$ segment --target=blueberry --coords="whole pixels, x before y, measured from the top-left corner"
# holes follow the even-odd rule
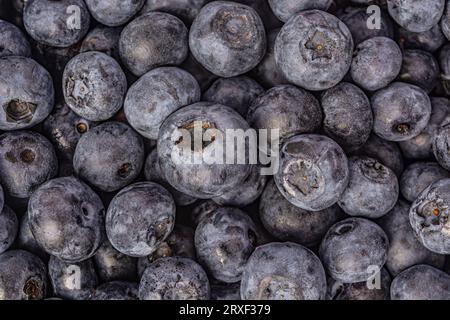
[[[12,130],[29,128],[43,121],[50,113],[53,107],[54,99],[54,91],[52,79],[49,73],[41,66],[33,60],[28,58],[22,57],[12,56],[0,58],[0,76],[2,80],[0,84],[0,91],[4,93],[0,96],[0,130]]]
[[[400,27],[398,30],[398,43],[403,47],[407,49],[417,49],[426,51],[430,52],[434,52],[437,50],[445,43],[446,39],[439,25],[435,25],[433,28],[427,31],[416,33],[418,32],[412,32]]]
[[[54,294],[58,297],[71,300],[84,300],[90,297],[94,289],[98,285],[98,280],[94,266],[94,265],[91,259],[76,263],[71,263],[65,262],[51,255],[48,266],[49,275],[53,289]]]
[[[92,259],[94,261],[99,279],[104,282],[123,280],[132,281],[136,280],[137,274],[137,260],[121,253],[114,248],[109,241],[104,241],[95,254]]]
[[[213,215],[215,211],[221,207],[221,206],[214,201],[212,200],[203,200],[205,201],[201,201],[194,206],[192,210],[190,215],[192,224],[196,226],[204,219]]]
[[[0,57],[9,56],[16,56],[31,57],[31,48],[29,43],[26,37],[20,29],[13,24],[6,21],[0,20]]]
[[[272,243],[261,246],[256,249],[250,257],[246,265],[242,276],[241,287],[241,298],[244,300],[317,300],[325,298],[327,288],[325,271],[318,257],[311,251],[297,244],[286,242],[288,243]]]
[[[398,45],[392,39],[385,37],[375,37],[364,41],[358,45],[357,45],[351,67],[351,76],[355,83],[367,90],[374,91],[385,87],[391,83],[400,73],[402,65],[402,53]]]
[[[352,283],[344,283],[330,278],[328,284],[328,294],[330,300],[389,300],[390,296],[390,292],[391,278],[388,272],[384,268],[373,277],[374,278],[364,282]]]
[[[341,147],[330,138],[324,136],[311,134],[309,135],[301,135],[292,137],[285,142],[280,152],[280,167],[274,178],[278,188],[285,198],[294,205],[305,210],[316,211],[320,211],[330,207],[337,202],[342,193],[347,186],[349,178],[349,171],[347,158]]]
[[[47,269],[44,263],[36,256],[24,250],[11,250],[0,255],[0,300],[40,300],[45,298],[47,289]]]
[[[450,93],[450,44],[446,44],[441,50],[439,54],[439,60],[441,68],[441,76],[443,88],[446,94],[449,95]]]
[[[431,97],[432,110],[430,120],[428,124],[420,134],[412,139],[400,142],[399,145],[405,157],[411,159],[428,159],[433,158],[433,140],[442,122],[450,113],[450,99]]]
[[[259,215],[264,228],[272,235],[278,239],[284,241],[292,241],[309,247],[318,244],[330,227],[338,221],[339,221],[342,215],[337,204],[331,207],[320,211],[313,212],[302,209],[295,206],[285,199],[272,180],[267,185],[261,197],[259,208]]]
[[[211,300],[228,301],[233,300],[240,300],[240,283],[235,283],[231,284],[215,284],[211,285]]]
[[[144,157],[143,143],[142,138],[127,125],[119,122],[106,122],[93,128],[81,137],[75,149],[74,160],[73,164],[75,171],[79,176],[98,188],[103,191],[115,191],[131,183],[139,174],[143,165]]]
[[[394,277],[404,270],[412,266],[419,264],[427,264],[442,269],[445,262],[445,256],[434,253],[425,248],[417,239],[409,221],[409,213],[410,205],[401,199],[390,212],[382,218],[377,221],[386,233],[389,239],[389,245],[386,267]]]
[[[90,130],[90,128],[96,125],[96,123],[85,119],[79,116],[75,113],[64,103],[57,103],[53,111],[43,123],[43,131],[55,147],[59,157],[72,162],[72,161],[76,146],[81,136]]]
[[[277,65],[276,65],[274,49],[275,45],[276,39],[281,29],[278,28],[271,31],[267,34],[267,48],[266,53],[264,57],[260,63],[251,71],[254,77],[264,86],[268,88],[283,84],[287,84],[288,82]]]
[[[131,185],[123,189],[114,197],[109,206],[106,217],[106,231],[111,244],[119,251],[127,255],[135,257],[143,257],[153,253],[172,231],[175,220],[175,204],[172,197],[168,191],[158,184],[151,182],[139,182]]]
[[[57,47],[68,47],[80,41],[85,36],[88,31],[90,22],[90,14],[83,0],[61,0],[57,1],[51,0],[29,0],[24,8],[23,19],[26,30],[31,37],[37,41],[46,45]]]
[[[145,4],[141,12],[144,14],[150,11],[156,11],[165,12],[176,16],[182,20],[187,24],[185,25],[190,25],[205,4],[209,0],[145,0]]]
[[[433,142],[432,140],[433,146],[433,152],[439,164],[446,170],[450,170],[450,161],[449,146],[448,142],[450,135],[449,127],[450,119],[450,115],[447,116],[440,125],[434,133]]]
[[[283,23],[277,18],[269,6],[268,1],[252,0],[235,0],[234,2],[240,3],[251,7],[257,12],[264,24],[266,30],[270,30],[281,27]]]
[[[173,197],[173,198],[177,206],[185,206],[194,203],[197,199],[181,192],[171,186],[167,181],[162,172],[157,153],[157,149],[155,147],[148,155],[145,162],[144,171],[145,176],[148,181],[152,181],[157,183],[161,185],[167,189]]]
[[[355,283],[368,280],[372,274],[372,268],[381,269],[387,260],[387,251],[389,248],[389,241],[387,236],[383,230],[375,223],[363,218],[348,218],[336,224],[329,229],[320,246],[320,257],[328,273],[333,279],[346,283]]]
[[[401,71],[399,75],[399,80],[405,82],[413,84],[420,87],[428,93],[429,93],[436,87],[440,73],[438,62],[431,53],[419,50],[405,50],[403,54],[403,63]]]
[[[158,12],[150,12],[137,18],[128,24],[122,31],[119,43],[119,50],[122,61],[127,68],[136,76],[141,76],[152,69],[164,65],[177,65],[181,64],[188,54],[188,31],[182,21],[170,14]]]
[[[190,49],[195,58],[208,70],[221,77],[231,77],[243,74],[254,68],[263,59],[266,49],[266,39],[264,25],[256,11],[251,7],[233,2],[225,1],[215,1],[204,6],[194,21],[191,27],[189,37],[189,43]]]
[[[81,44],[80,52],[96,51],[104,53],[112,57],[117,61],[120,61],[119,48],[119,41],[122,28],[118,27],[96,27],[89,32],[86,36]]]
[[[414,266],[404,271],[394,279],[391,285],[391,300],[450,300],[450,276],[447,274],[433,267],[424,264]]]
[[[114,281],[110,282],[104,283],[97,287],[94,292],[90,298],[90,300],[138,300],[138,284],[132,282]]]
[[[0,137],[0,178],[4,187],[6,192],[13,197],[22,198],[27,198],[43,183],[56,176],[58,167],[57,158],[53,146],[48,140],[38,133],[31,131],[16,131],[4,133]]]
[[[267,176],[261,174],[261,168],[255,165],[251,167],[251,171],[247,178],[241,183],[231,190],[217,197],[213,198],[214,201],[220,205],[225,206],[244,207],[253,203],[259,198],[263,191],[267,181]]]
[[[227,164],[225,153],[227,148],[234,140],[227,139],[226,130],[236,130],[241,129],[245,131],[249,129],[248,125],[242,117],[233,109],[214,103],[201,102],[183,108],[175,112],[166,119],[161,128],[158,140],[158,155],[162,173],[173,187],[182,192],[196,198],[207,199],[219,196],[231,190],[244,181],[250,173],[251,167],[246,160],[244,164]],[[200,149],[197,143],[192,142],[197,138],[193,135],[200,130],[205,134],[221,135],[223,139],[211,139],[203,142]],[[209,159],[213,154],[215,159],[221,159],[223,164],[209,164],[201,159]],[[189,131],[191,135],[191,141],[186,141],[180,130]],[[246,139],[244,150],[248,149],[248,139]],[[193,163],[192,157],[200,161]]]
[[[139,298],[142,300],[207,300],[210,296],[210,285],[206,274],[202,267],[192,260],[187,258],[177,257],[160,258],[150,265],[145,271],[141,279],[139,287]]]
[[[32,252],[39,257],[44,261],[48,261],[48,255],[42,247],[36,240],[32,234],[28,218],[28,214],[24,214],[20,220],[20,228],[18,232],[17,239],[17,247],[21,249],[25,250],[29,252]]]
[[[127,80],[119,64],[112,57],[100,52],[86,52],[75,56],[66,66],[63,76],[63,90],[65,101],[72,110],[80,116],[92,121],[102,121],[110,118],[121,108],[127,88]]]
[[[381,138],[376,135],[372,134],[364,146],[357,151],[356,150],[356,154],[365,155],[372,158],[377,159],[381,163],[395,172],[398,177],[402,174],[404,167],[404,162],[403,158],[402,153],[397,143],[385,140]]]
[[[417,86],[400,82],[396,82],[385,88],[375,93],[372,97],[372,106],[374,114],[374,132],[382,138],[391,141],[404,141],[415,137],[420,134],[427,125],[430,119],[431,113],[431,103],[427,93]]]
[[[247,115],[248,109],[249,107],[257,97],[264,93],[264,89],[254,80],[245,76],[239,76],[241,77],[225,78],[220,78],[214,82],[208,90],[204,92],[202,100],[216,103],[231,107],[244,117]]]
[[[28,217],[31,230],[37,242],[49,253],[68,262],[76,262],[85,260],[92,256],[101,244],[104,237],[104,207],[99,197],[84,183],[73,177],[65,177],[51,180],[39,187],[31,197],[28,206]]]
[[[131,86],[127,93],[124,105],[124,109],[127,119],[132,127],[139,133],[146,138],[156,140],[162,123],[170,114],[182,107],[200,101],[201,92],[198,83],[192,75],[181,69],[174,67],[162,67],[150,71],[143,76]]]
[[[318,10],[310,10],[301,12],[296,15],[285,24],[278,35],[275,46],[275,54],[276,62],[286,79],[295,84],[309,90],[324,90],[336,85],[342,80],[349,69],[351,64],[353,47],[353,40],[350,32],[343,22],[334,16],[325,12]]]
[[[400,189],[402,194],[404,198],[410,202],[414,202],[422,191],[426,188],[432,183],[445,178],[450,178],[450,173],[438,165],[438,163],[432,162],[416,162],[407,167],[403,173],[401,177],[400,184]]]
[[[257,245],[257,241],[258,237],[255,225],[249,216],[239,209],[228,207],[223,207],[215,211],[211,216],[201,220],[195,231],[195,244],[198,260],[214,278],[220,281],[228,283],[238,282],[240,278],[247,260]]]
[[[394,206],[397,201],[399,194],[399,187],[397,177],[393,171],[376,160],[368,157],[351,157],[349,161],[350,176],[348,186],[340,197],[338,204],[349,216],[359,216],[372,219],[381,217],[390,211]]]
[[[13,243],[18,233],[19,223],[16,215],[9,207],[5,205],[0,213],[0,254],[6,251]]]
[[[446,8],[442,17],[441,24],[441,29],[446,38],[450,41],[450,1],[447,0],[446,3]]]
[[[388,10],[392,18],[401,26],[411,32],[422,32],[430,30],[434,26],[439,23],[444,11],[445,5],[445,0],[412,0],[408,1],[398,0],[387,0]]]
[[[357,45],[364,41],[374,37],[384,37],[393,38],[394,34],[394,25],[391,19],[387,13],[382,9],[379,23],[380,21],[380,27],[371,29],[368,28],[368,22],[371,18],[371,14],[367,13],[367,8],[346,7],[344,11],[339,17],[346,25],[349,29],[353,37],[356,46]]]
[[[290,18],[294,16],[298,13],[305,10],[317,9],[327,11],[331,5],[333,1],[331,0],[277,0],[268,0],[270,6],[277,18],[286,23]]]
[[[343,82],[338,85],[326,91],[322,96],[321,100],[324,116],[324,121],[323,128],[327,135],[331,137],[345,149],[357,149],[363,146],[369,138],[373,127],[373,117],[370,102],[364,92],[356,86],[349,83]]]
[[[138,276],[141,277],[147,267],[156,260],[160,258],[177,256],[182,257],[189,258],[195,260],[196,256],[194,244],[194,231],[192,228],[177,224],[172,231],[168,237],[159,245],[155,252],[154,252],[148,256],[139,258],[137,266]]]
[[[3,210],[4,202],[5,198],[4,200],[4,193],[3,188],[0,183],[0,210]]]
[[[133,17],[141,9],[144,4],[145,0],[85,0],[87,6],[94,19],[95,19],[104,25],[113,27],[123,25]]]
[[[280,139],[282,141],[296,134],[309,133],[317,131],[320,127],[322,122],[323,116],[319,101],[310,93],[303,89],[290,85],[281,85],[272,88],[254,100],[248,111],[247,120],[250,126],[255,129],[279,129]],[[268,133],[268,141],[269,145],[272,137]]]
[[[218,77],[206,69],[195,59],[190,52],[186,60],[179,66],[184,70],[192,74],[199,84],[202,91],[203,92],[207,90]]]
[[[427,249],[440,254],[450,254],[450,236],[446,230],[450,224],[449,218],[450,188],[450,179],[446,178],[437,181],[429,185],[425,190],[420,193],[418,197],[413,203],[410,209],[409,215],[411,224],[414,231],[419,240]]]

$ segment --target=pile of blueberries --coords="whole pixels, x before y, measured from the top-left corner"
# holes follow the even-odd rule
[[[450,0],[245,0],[225,1],[193,0],[0,0],[0,299],[184,300],[188,299],[369,300],[450,299]],[[213,138],[199,146],[174,137],[181,128],[193,135],[211,128],[221,133],[229,129],[279,130],[279,168],[272,176],[261,174],[265,164],[189,162],[176,152],[185,150],[208,158],[220,141]]]

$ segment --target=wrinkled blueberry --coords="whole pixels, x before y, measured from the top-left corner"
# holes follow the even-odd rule
[[[111,244],[119,251],[127,255],[135,257],[141,257],[146,256],[154,252],[161,243],[165,240],[172,230],[175,220],[175,204],[172,197],[168,191],[158,184],[151,182],[139,182],[131,185],[121,190],[112,200],[108,208],[106,218],[106,231]]]
[[[150,71],[143,76],[131,86],[127,93],[124,105],[125,114],[131,126],[139,133],[146,138],[156,140],[161,126],[165,119],[172,113],[182,107],[200,101],[201,92],[198,83],[192,75],[181,69],[174,67],[162,67]]]
[[[166,13],[156,12],[150,12],[137,18],[128,24],[122,31],[119,43],[119,50],[122,61],[127,68],[136,76],[141,76],[152,69],[164,65],[180,65],[186,57],[188,52],[188,32],[183,22],[174,16]]]
[[[33,126],[43,121],[50,113],[53,107],[54,99],[54,89],[52,79],[49,73],[41,66],[33,60],[28,58],[15,56],[6,57],[0,58],[0,77],[2,80],[0,83],[0,92],[2,92],[0,99],[0,130],[14,130],[28,128]]]
[[[115,191],[131,183],[139,174],[143,165],[144,159],[143,141],[141,137],[127,125],[119,122],[107,122],[93,128],[81,137],[76,147],[74,157],[73,165],[76,173],[83,179],[103,191]]]
[[[58,164],[56,155],[53,146],[46,138],[34,131],[16,131],[4,133],[0,137],[0,178],[4,187],[6,192],[13,197],[22,198],[28,198],[41,184],[54,177],[57,173]]]
[[[351,64],[353,47],[352,35],[344,23],[334,16],[325,12],[318,10],[310,10],[301,12],[288,21],[282,28],[277,38],[275,46],[275,54],[276,62],[286,79],[295,84],[309,90],[324,90],[336,85],[341,81],[349,69]]]
[[[305,210],[295,206],[285,199],[272,180],[267,185],[261,197],[259,208],[259,215],[264,228],[272,235],[278,239],[284,241],[292,241],[309,247],[318,244],[330,227],[340,220],[342,215],[337,204],[331,207],[323,210],[314,212]]]
[[[31,230],[37,242],[49,253],[68,262],[76,262],[85,260],[95,254],[104,237],[104,218],[105,210],[99,197],[84,183],[73,177],[65,177],[51,180],[41,186],[32,194],[28,206],[28,217]]]
[[[264,26],[259,16],[254,9],[248,6],[228,1],[215,1],[204,6],[194,21],[191,27],[189,37],[189,43],[190,49],[195,58],[208,70],[217,75],[223,77],[231,77],[241,75],[254,68],[263,59],[266,49],[266,39]]]
[[[394,208],[386,215],[377,221],[386,233],[389,239],[389,246],[386,267],[393,276],[395,276],[404,270],[412,266],[420,264],[428,264],[442,269],[445,262],[445,256],[434,253],[425,248],[417,239],[409,221],[409,213],[410,205],[404,201],[400,200]]]
[[[430,99],[424,90],[416,86],[400,82],[395,82],[386,88],[379,91],[374,94],[371,101],[374,114],[374,132],[382,138],[391,141],[404,141],[415,137],[421,133],[423,129],[427,126],[431,115],[431,104]]]
[[[272,243],[261,246],[256,249],[250,257],[246,265],[242,276],[241,287],[241,298],[244,300],[317,300],[325,298],[327,288],[325,271],[320,260],[312,251],[297,244],[287,242],[285,243]]]
[[[169,257],[159,259],[150,265],[145,271],[141,279],[139,287],[139,298],[142,300],[207,300],[210,296],[210,285],[206,274],[200,265],[191,259],[179,257]]]
[[[78,42],[85,36],[88,31],[90,22],[90,14],[83,0],[29,0],[25,6],[23,16],[24,25],[29,35],[38,42],[55,47],[68,47]]]
[[[306,210],[315,211],[319,211],[330,207],[337,202],[342,193],[347,186],[349,178],[349,170],[347,157],[340,146],[331,139],[325,136],[311,135],[301,135],[292,137],[285,142],[280,152],[280,167],[274,178],[278,188],[285,198],[294,205]]]
[[[376,224],[367,219],[359,218],[349,218],[336,224],[329,229],[320,246],[320,257],[328,273],[333,279],[347,283],[355,283],[365,281],[369,279],[374,269],[380,270],[386,262],[389,245],[389,241],[387,236],[383,230]]]
[[[398,45],[392,39],[385,37],[375,37],[364,41],[358,45],[357,45],[351,67],[351,76],[355,83],[367,90],[374,91],[385,87],[391,83],[400,73],[402,65],[402,53]]]
[[[58,297],[71,300],[84,300],[90,297],[98,283],[98,279],[96,273],[93,262],[91,259],[76,263],[71,263],[65,262],[51,255],[48,266],[49,275],[53,289],[54,294]]]

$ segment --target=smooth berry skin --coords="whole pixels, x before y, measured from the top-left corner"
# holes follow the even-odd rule
[[[391,285],[391,300],[450,300],[450,276],[446,273],[428,265],[421,264],[412,267],[399,274],[393,281]]]
[[[292,83],[308,90],[318,91],[328,89],[336,85],[342,80],[349,69],[351,64],[353,49],[353,40],[350,32],[343,22],[334,16],[325,12],[318,10],[308,10],[299,13],[287,22],[282,28],[277,38],[275,46],[275,58],[278,66],[287,80]],[[328,27],[321,27],[325,24]]]
[[[123,189],[114,197],[109,206],[106,216],[106,230],[108,238],[112,245],[119,251],[129,256],[136,257],[144,257],[154,252],[157,248],[167,237],[173,229],[175,218],[175,204],[171,195],[161,186],[152,182],[140,182],[131,185]]]
[[[242,277],[240,293],[241,292],[241,300],[318,300],[325,299],[326,291],[326,277],[324,269],[320,260],[312,251],[300,245],[288,242],[282,243],[274,242],[259,247],[254,251],[245,267]],[[297,266],[292,269],[292,265]]]
[[[85,0],[87,6],[90,12],[94,19],[107,26],[113,27],[122,25],[129,21],[140,10],[144,4],[146,0]]]
[[[86,184],[74,177],[65,177],[51,180],[39,187],[33,194],[28,203],[28,217],[31,230],[36,240],[46,252],[67,262],[79,262],[87,259],[94,255],[104,238],[104,220],[105,210],[99,197]]]
[[[264,26],[262,20],[254,9],[248,6],[234,2],[222,1],[215,1],[206,5],[202,8],[191,26],[189,37],[189,47],[194,57],[209,71],[218,76],[228,78],[244,74],[254,68],[262,59],[266,51],[266,38]]]
[[[310,134],[295,136],[287,140],[282,147],[280,152],[280,167],[274,178],[278,188],[285,198],[294,205],[305,210],[314,211],[319,211],[330,207],[337,202],[347,186],[349,179],[349,170],[347,157],[340,146],[331,139],[325,136]]]
[[[0,20],[0,46],[3,50],[0,50],[0,57],[9,56],[16,56],[31,57],[31,49],[30,44],[28,40],[24,34],[18,27],[13,24],[3,20]]]
[[[83,179],[102,191],[110,192],[119,190],[134,181],[140,173],[144,162],[144,148],[142,138],[130,127],[124,123],[116,122],[105,122],[89,131],[81,137],[76,147],[73,162],[73,166],[76,174]]]
[[[371,100],[374,116],[374,132],[383,139],[390,141],[405,141],[413,138],[420,134],[425,127],[427,126],[431,116],[431,103],[430,99],[424,90],[416,86],[400,82],[395,82],[384,89],[380,90],[373,95]]]
[[[363,218],[349,218],[339,222],[330,228],[322,241],[320,247],[319,254],[326,270],[333,279],[347,283],[355,283],[365,281],[369,279],[371,275],[371,268],[374,267],[381,269],[384,265],[387,259],[387,251],[389,247],[389,241],[387,236],[383,230],[375,223]]]

